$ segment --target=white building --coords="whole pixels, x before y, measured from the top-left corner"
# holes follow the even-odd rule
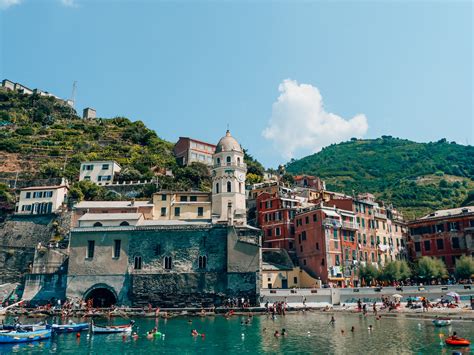
[[[113,183],[115,177],[121,170],[120,165],[114,161],[92,161],[88,162],[81,162],[79,181],[87,180],[95,183],[99,185],[108,185]]]
[[[228,129],[226,135],[222,137],[216,147],[215,155],[213,155],[214,165],[212,172],[213,185],[212,204],[212,218],[214,222],[219,222],[227,221],[233,223],[246,225],[246,209],[245,184],[247,168],[244,162],[244,153],[239,143],[233,138]]]
[[[56,212],[66,200],[68,189],[67,183],[64,179],[61,184],[57,186],[40,186],[24,188],[20,190],[20,196],[15,209],[15,213],[20,214],[46,214]]]
[[[83,119],[95,119],[96,117],[96,110],[92,108],[88,107],[83,109]]]

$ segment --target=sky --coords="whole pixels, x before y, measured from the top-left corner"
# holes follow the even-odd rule
[[[443,138],[463,144],[474,144],[473,51],[473,2],[466,1],[228,1],[0,0],[0,76],[33,88],[39,88],[65,98],[71,98],[73,81],[77,81],[76,108],[80,114],[85,106],[95,108],[99,117],[125,116],[133,120],[142,120],[162,138],[173,141],[184,135],[216,144],[229,125],[233,136],[254,156],[269,168],[316,152],[330,144],[348,140],[353,137],[372,138],[388,135],[422,142],[435,141]]]

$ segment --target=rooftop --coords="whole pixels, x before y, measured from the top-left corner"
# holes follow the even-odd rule
[[[37,186],[22,188],[21,191],[36,190],[47,190],[63,188],[68,188],[68,186],[63,184],[64,185],[46,186]]]
[[[141,218],[143,214],[139,213],[87,213],[78,219],[80,220],[78,221],[100,221],[121,220],[137,220]]]
[[[474,213],[474,206],[464,206],[466,207],[452,208],[454,209],[439,210],[431,213],[425,216],[420,218],[419,220],[423,220],[436,218],[453,216],[460,215],[468,213]]]
[[[74,208],[78,209],[97,208],[116,208],[137,207],[154,207],[153,203],[146,201],[134,201],[132,205],[132,201],[82,201],[74,205]]]

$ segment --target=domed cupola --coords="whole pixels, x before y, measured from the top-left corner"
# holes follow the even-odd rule
[[[234,137],[232,137],[229,130],[227,130],[225,136],[220,139],[216,147],[215,153],[225,152],[229,152],[234,151],[239,152],[243,152],[243,151],[240,145]]]

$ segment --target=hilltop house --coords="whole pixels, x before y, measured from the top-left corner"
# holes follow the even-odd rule
[[[87,180],[95,183],[98,185],[108,185],[112,184],[116,176],[120,173],[121,169],[120,165],[114,161],[90,161],[81,163],[79,181]]]
[[[199,162],[208,165],[213,165],[212,157],[215,151],[216,147],[215,145],[201,141],[186,137],[180,137],[178,141],[173,148],[173,152],[179,164],[184,166],[188,165],[193,162]]]
[[[68,189],[67,181],[63,179],[60,185],[54,186],[37,186],[22,188],[20,192],[19,200],[16,205],[15,210],[15,214],[49,214],[57,211],[66,200]]]

